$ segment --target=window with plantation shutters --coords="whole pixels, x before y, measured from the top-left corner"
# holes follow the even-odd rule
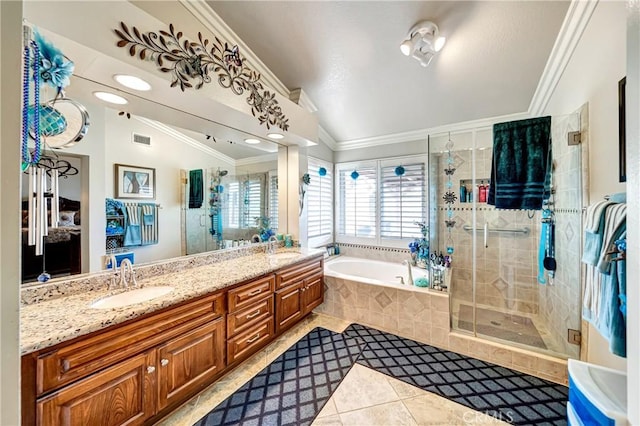
[[[240,228],[240,186],[238,182],[231,182],[226,186],[227,196],[227,209],[228,217],[226,218],[229,228]],[[223,220],[225,219],[223,215]]]
[[[278,176],[273,174],[269,174],[269,213],[270,223],[271,229],[275,232],[278,228],[278,207],[279,209],[278,200]]]
[[[420,229],[415,222],[425,222],[428,214],[428,158],[425,154],[403,157],[399,157],[348,163],[340,163],[335,165],[336,237],[336,242],[359,244],[373,244],[391,247],[406,248],[409,241],[420,236]]]
[[[337,171],[339,200],[338,219],[338,234],[348,237],[375,238],[377,234],[376,226],[377,212],[377,167],[373,165],[363,165],[355,168],[343,165]]]
[[[306,195],[307,213],[307,234],[310,246],[316,246],[332,242],[333,238],[333,186],[333,164],[310,157],[308,159],[308,172],[310,176],[310,183],[308,186]],[[326,174],[322,177],[319,172],[320,168],[324,168]]]
[[[384,166],[380,168],[380,238],[395,239],[415,238],[421,236],[419,227],[414,222],[424,222],[426,207],[426,190],[425,163],[417,163],[413,164],[403,164],[401,169],[396,165]],[[404,174],[399,173],[403,168]]]
[[[258,178],[246,178],[241,184],[241,198],[242,227],[256,227],[256,218],[262,217],[262,197],[261,192],[262,180]]]

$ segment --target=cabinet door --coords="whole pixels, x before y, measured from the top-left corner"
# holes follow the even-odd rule
[[[155,361],[155,350],[140,354],[80,381],[37,401],[37,425],[68,426],[75,425],[79,426],[94,425],[98,426],[139,425],[155,414],[155,392],[156,386]]]
[[[308,313],[323,302],[324,291],[324,287],[322,275],[317,275],[305,280],[303,295],[304,309],[303,314]]]
[[[158,362],[159,410],[182,400],[193,393],[201,386],[210,383],[212,378],[220,373],[225,367],[224,353],[225,347],[225,318],[223,317],[201,326],[179,337],[173,339],[158,348]]]
[[[278,291],[275,296],[276,304],[275,310],[276,314],[276,335],[294,324],[302,317],[304,308],[303,303],[303,294],[302,290],[304,286],[304,281],[303,281]]]

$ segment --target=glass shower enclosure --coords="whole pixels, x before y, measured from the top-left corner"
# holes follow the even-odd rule
[[[491,128],[431,136],[429,141],[431,226],[431,246],[441,252],[453,249],[449,294],[451,330],[554,356],[579,358],[580,346],[567,340],[572,330],[580,330],[580,265],[582,193],[582,147],[567,145],[567,132],[581,130],[580,113],[552,119],[552,148],[554,161],[553,188],[550,208],[555,219],[555,276],[543,268],[545,240],[541,241],[542,211],[502,210],[486,204],[491,175],[493,137]],[[450,179],[444,169],[456,168]],[[444,196],[448,192],[454,192],[456,200]]]

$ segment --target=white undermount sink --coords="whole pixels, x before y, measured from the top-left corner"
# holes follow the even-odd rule
[[[170,293],[174,288],[170,286],[155,286],[153,287],[145,287],[132,290],[99,299],[91,303],[90,307],[96,309],[106,309],[117,308],[144,302]]]
[[[280,260],[290,259],[301,256],[300,255],[300,253],[296,252],[280,252],[282,253],[277,253],[269,255],[269,259]]]

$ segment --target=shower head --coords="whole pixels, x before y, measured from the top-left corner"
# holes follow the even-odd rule
[[[220,171],[219,169],[218,174],[220,177],[225,176],[229,173],[227,172],[229,171],[225,170]]]

